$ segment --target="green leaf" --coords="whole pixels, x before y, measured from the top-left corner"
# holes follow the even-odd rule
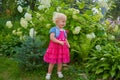
[[[1,46],[3,49],[7,49],[9,47],[7,45],[3,45]]]
[[[108,67],[110,65],[108,64],[104,63],[99,66],[103,67]]]
[[[77,36],[73,36],[74,41],[75,40],[78,40],[78,37]]]
[[[113,71],[110,71],[111,76],[114,77],[116,72],[114,71],[116,70],[111,70]]]
[[[91,15],[93,12],[90,10],[86,10],[86,12],[85,13],[89,15]]]
[[[85,3],[80,3],[79,6],[80,9],[83,9],[85,7]]]
[[[112,68],[106,67],[104,67],[104,70],[110,70]]]
[[[114,70],[118,67],[117,66],[115,63],[112,67],[112,70]]]
[[[120,71],[120,65],[117,66]]]
[[[109,76],[109,74],[108,73],[104,73],[103,78],[103,79],[107,79]]]
[[[103,69],[97,69],[95,73],[95,74],[99,74],[103,72]]]
[[[79,53],[79,51],[75,49],[71,49],[72,53],[73,52]]]
[[[96,57],[92,57],[91,60],[95,60],[99,58]]]
[[[108,53],[103,55],[103,56],[107,57],[111,57],[112,55]]]

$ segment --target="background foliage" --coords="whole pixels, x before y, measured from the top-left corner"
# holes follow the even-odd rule
[[[120,34],[119,24],[114,23],[114,25],[112,20],[106,19],[110,17],[108,16],[112,16],[115,20],[117,16],[112,15],[112,12],[118,13],[117,9],[119,8],[117,2],[120,2],[117,0],[113,1],[109,0],[106,3],[105,0],[100,0],[104,2],[100,2],[95,0],[52,0],[51,1],[50,3],[49,0],[43,0],[43,3],[38,0],[15,0],[11,1],[7,0],[1,0],[0,9],[1,18],[0,27],[1,31],[0,32],[1,33],[0,38],[0,53],[3,53],[2,54],[10,57],[14,56],[21,66],[21,68],[23,68],[27,70],[31,70],[37,68],[37,66],[42,65],[42,60],[38,59],[42,59],[44,51],[45,51],[48,45],[49,41],[49,29],[54,26],[56,25],[54,23],[53,25],[52,17],[54,12],[61,12],[67,15],[67,23],[65,27],[65,28],[68,32],[68,39],[71,45],[71,50],[70,48],[71,56],[71,64],[76,64],[76,63],[83,67],[88,73],[95,75],[95,79],[100,78],[107,79],[111,78],[114,79],[118,79],[120,78],[119,71],[119,65],[120,67],[119,60],[119,52],[120,54],[119,45],[119,32]],[[36,37],[35,41],[32,39],[31,34],[31,28],[35,29],[36,33]],[[8,24],[7,23],[8,21],[12,21]],[[113,6],[116,5],[116,8]],[[20,6],[19,8],[18,10],[18,6]],[[102,5],[100,4],[103,3]]]

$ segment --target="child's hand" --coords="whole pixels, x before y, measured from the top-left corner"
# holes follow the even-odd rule
[[[70,48],[70,46],[71,45],[67,44],[68,48]]]
[[[64,42],[63,41],[59,41],[59,44],[64,45]]]

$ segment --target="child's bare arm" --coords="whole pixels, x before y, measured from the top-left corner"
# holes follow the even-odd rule
[[[70,45],[67,39],[66,40],[67,45],[70,49]]]
[[[62,41],[60,41],[55,38],[55,34],[53,33],[51,33],[50,36],[50,40],[54,41],[52,42],[58,43],[62,45],[64,45],[64,42]]]

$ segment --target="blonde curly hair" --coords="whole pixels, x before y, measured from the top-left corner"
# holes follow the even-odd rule
[[[53,15],[53,23],[57,24],[56,23],[56,20],[63,16],[63,18],[64,16],[66,20],[67,18],[67,16],[65,14],[57,12],[54,12]]]

